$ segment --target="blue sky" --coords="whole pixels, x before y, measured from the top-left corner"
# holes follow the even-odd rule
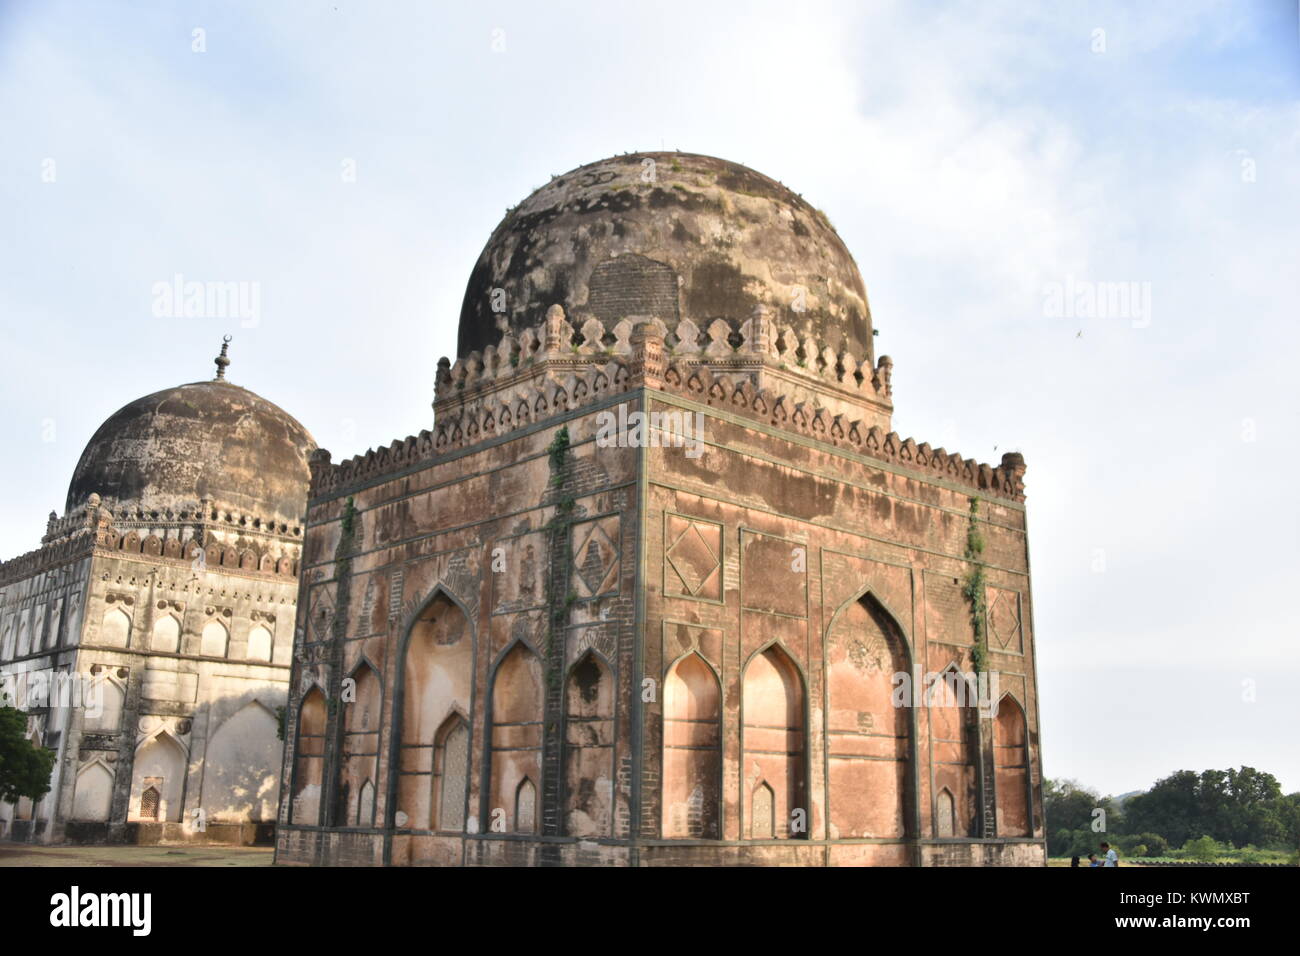
[[[0,555],[35,548],[89,435],[116,407],[158,388],[209,377],[221,334],[233,333],[231,378],[292,411],[338,459],[430,426],[434,363],[454,351],[459,304],[472,263],[502,213],[554,173],[624,150],[676,148],[738,160],[791,185],[830,216],[863,270],[882,352],[893,356],[897,431],[990,462],[1012,447],[1026,454],[1046,772],[1122,793],[1178,769],[1254,765],[1300,790],[1293,682],[1300,618],[1294,599],[1300,507],[1288,481],[1300,464],[1294,395],[1300,199],[1300,39],[1296,3],[1059,4],[1028,12],[1021,3],[746,5],[695,3],[358,4],[323,3],[0,4],[0,301],[5,347],[0,352],[0,447],[7,449]],[[195,280],[259,282],[262,309],[255,328],[216,319],[154,317],[151,288],[178,273]],[[1146,283],[1152,305],[1146,319],[1052,317],[1044,291],[1071,281]],[[192,51],[194,29],[203,29],[206,52]]]

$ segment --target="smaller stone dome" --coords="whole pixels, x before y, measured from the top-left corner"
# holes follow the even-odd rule
[[[83,452],[70,483],[66,505],[69,512],[86,504],[88,497],[98,494],[107,508],[177,514],[196,511],[204,498],[218,511],[231,511],[278,526],[302,527],[310,477],[308,458],[317,445],[305,428],[282,409],[254,393],[224,380],[224,363],[219,359],[217,380],[180,385],[139,398],[114,413],[98,429]]]

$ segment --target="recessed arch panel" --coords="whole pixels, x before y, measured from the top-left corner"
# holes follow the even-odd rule
[[[794,662],[779,644],[772,644],[751,658],[745,670],[742,685],[743,792],[751,796],[746,811],[747,836],[752,839],[769,838],[766,805],[769,790],[771,802],[771,838],[807,838],[810,816],[807,781],[805,706],[802,676]],[[795,819],[804,822],[802,830],[792,826]]]
[[[405,828],[420,830],[441,829],[442,822],[459,822],[463,829],[462,814],[444,815],[442,808],[434,809],[442,785],[434,781],[440,733],[450,729],[448,721],[454,717],[466,721],[470,712],[474,669],[472,627],[463,609],[444,592],[438,591],[417,616],[409,632],[401,665],[400,699],[397,706],[396,807]],[[469,774],[467,753],[466,780]]]
[[[914,777],[912,762],[912,710],[895,693],[901,674],[911,681],[910,655],[901,629],[884,605],[869,591],[840,609],[827,634],[827,750],[829,819],[833,838],[894,838],[909,835]]]
[[[671,665],[664,683],[664,738],[662,780],[663,837],[667,839],[715,839],[720,837],[721,730],[722,702],[721,686],[714,671],[698,653],[691,652]]]
[[[565,824],[567,834],[573,836],[611,836],[613,827],[615,694],[614,677],[610,666],[595,651],[589,651],[571,668],[566,687],[565,706]]]
[[[994,753],[996,772],[996,823],[998,837],[1032,836],[1029,802],[1029,767],[1026,718],[1023,708],[1012,695],[1006,694],[999,702],[994,724]]]
[[[541,758],[543,735],[544,678],[540,657],[523,642],[516,642],[504,655],[494,673],[491,692],[491,722],[489,746],[488,820],[496,822],[505,813],[505,829],[509,832],[537,832],[538,816],[536,812],[537,782],[541,780]]]

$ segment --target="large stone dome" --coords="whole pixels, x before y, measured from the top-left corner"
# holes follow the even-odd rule
[[[300,528],[304,518],[310,473],[307,459],[316,446],[309,432],[288,413],[252,392],[221,379],[172,387],[135,400],[109,417],[92,437],[77,465],[67,495],[68,512],[84,504],[91,493],[100,495],[106,508],[177,514],[197,511],[200,500],[209,499],[211,508],[243,514],[265,526]]]
[[[746,167],[717,158],[685,153],[633,153],[594,162],[557,177],[510,210],[491,236],[471,274],[460,315],[458,355],[496,344],[503,330],[517,331],[540,324],[549,305],[559,303],[576,328],[593,315],[609,327],[625,316],[657,316],[671,327],[686,317],[702,329],[718,317],[739,325],[761,304],[797,332],[874,364],[871,322],[863,281],[852,257],[824,215],[785,186]]]

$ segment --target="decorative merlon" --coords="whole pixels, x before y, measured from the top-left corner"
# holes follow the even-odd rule
[[[83,506],[60,519],[52,511],[40,548],[0,563],[0,581],[16,580],[104,549],[152,558],[191,562],[200,548],[205,551],[205,565],[254,573],[288,576],[295,574],[300,553],[300,529],[213,508],[212,502],[204,498],[192,512],[153,512],[124,508],[115,513],[103,505],[100,495],[91,493]],[[238,545],[227,538],[237,535]]]
[[[468,355],[452,368],[445,358],[440,362],[434,428],[336,464],[324,448],[310,456],[312,499],[372,483],[388,475],[596,402],[606,396],[644,387],[672,393],[837,447],[951,481],[994,496],[1023,501],[1023,458],[1014,452],[1004,456],[1001,466],[986,465],[900,436],[879,424],[826,406],[821,399],[835,400],[835,394],[819,388],[795,390],[802,378],[770,377],[775,387],[763,387],[754,383],[754,354],[743,365],[731,343],[731,355],[715,361],[704,355],[708,347],[669,353],[665,343],[691,341],[688,320],[678,324],[683,337],[671,336],[657,319],[623,320],[614,328],[615,346],[598,352],[575,344],[558,306],[551,307],[541,336],[529,329],[517,340],[506,334],[500,347]],[[869,378],[872,393],[888,396],[893,363],[883,355]],[[760,314],[746,328],[758,330],[751,342],[767,341],[766,318]],[[718,346],[727,323],[717,322],[709,336],[709,346]],[[847,367],[827,350],[818,369]],[[852,382],[867,388],[862,371],[853,366]],[[581,342],[600,341],[592,326]]]
[[[809,337],[800,340],[790,328],[772,321],[768,308],[760,306],[737,328],[722,319],[714,319],[704,330],[687,317],[670,329],[658,317],[625,317],[608,330],[600,321],[589,317],[578,330],[569,324],[560,305],[551,305],[542,324],[516,335],[505,333],[497,345],[467,354],[453,364],[445,357],[437,365],[435,407],[462,395],[517,376],[539,363],[587,364],[632,357],[634,329],[647,323],[658,328],[666,355],[673,361],[733,368],[774,367],[886,408],[890,408],[892,360],[883,355],[875,368],[861,365],[848,350],[836,350]]]

